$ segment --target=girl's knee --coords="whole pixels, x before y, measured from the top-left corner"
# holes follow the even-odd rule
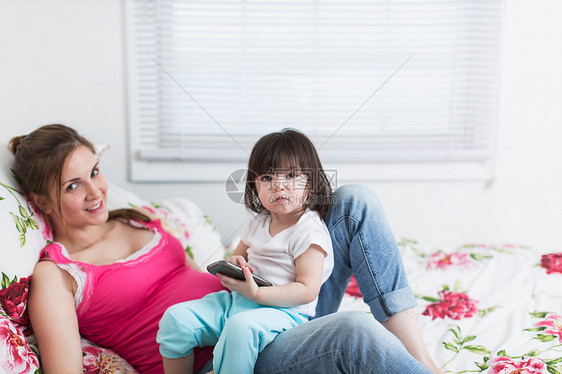
[[[162,329],[164,327],[173,326],[174,329],[177,324],[178,320],[181,319],[179,315],[184,313],[180,313],[180,310],[179,305],[173,305],[166,310],[161,318],[159,323],[159,327]]]
[[[225,323],[222,333],[229,337],[233,337],[237,339],[243,340],[248,339],[252,339],[259,334],[260,329],[258,325],[253,321],[248,318],[242,314],[238,314],[230,317]]]
[[[157,343],[160,345],[160,352],[164,357],[175,359],[189,355],[197,344],[197,340],[189,320],[185,311],[174,305],[166,310],[159,323],[159,329],[156,338]]]
[[[164,331],[173,330],[175,325],[177,321],[176,315],[173,311],[171,306],[164,313],[159,322],[159,331]]]
[[[184,307],[180,304],[178,304],[170,307],[165,311],[159,323],[159,335],[176,334],[181,334],[188,335],[192,334],[192,330],[197,326],[198,320],[195,314],[191,310]]]

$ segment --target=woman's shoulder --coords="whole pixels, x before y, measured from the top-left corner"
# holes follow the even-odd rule
[[[35,281],[49,278],[54,274],[58,274],[59,268],[55,262],[51,260],[40,260],[35,266],[32,275]]]
[[[45,252],[48,254],[38,261],[34,268],[32,275],[32,281],[34,285],[41,284],[48,286],[52,286],[53,284],[61,286],[65,288],[69,287],[72,288],[71,279],[66,271],[60,268],[51,256],[50,252]],[[55,248],[56,244],[51,247]]]
[[[55,242],[50,242],[40,251],[38,263],[44,262],[53,262],[60,261],[64,257],[62,244]]]
[[[65,298],[70,301],[73,299],[76,288],[74,286],[74,280],[70,274],[62,269],[55,263],[51,261],[39,261],[36,265],[32,273],[30,287],[28,303],[28,309],[31,316],[32,311],[45,310],[51,311],[63,305],[71,305],[60,301]]]

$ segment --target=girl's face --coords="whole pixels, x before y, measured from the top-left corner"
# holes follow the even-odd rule
[[[99,168],[98,162],[91,150],[84,146],[80,146],[65,160],[61,177],[61,202],[62,218],[60,215],[57,206],[56,191],[53,191],[44,211],[51,219],[54,225],[55,233],[63,227],[62,222],[63,217],[69,231],[73,228],[82,228],[86,226],[103,224],[108,219],[108,212],[106,204],[107,183]]]
[[[280,170],[267,174],[263,174],[257,177],[255,181],[257,193],[260,201],[265,208],[267,210],[273,214],[283,215],[296,214],[302,213],[304,208],[308,192],[307,187],[307,176],[298,171],[290,170]]]

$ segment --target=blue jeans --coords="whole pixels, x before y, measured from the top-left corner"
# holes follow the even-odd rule
[[[316,311],[319,318],[281,333],[259,355],[253,372],[268,374],[313,373],[346,373],[407,374],[430,373],[427,369],[411,356],[399,340],[379,323],[397,312],[411,308],[417,304],[409,287],[400,255],[391,230],[387,222],[381,205],[374,193],[364,186],[356,185],[344,185],[334,193],[335,200],[325,221],[332,237],[334,253],[334,269],[331,276],[322,287]],[[364,312],[331,313],[337,311],[352,273],[356,276],[358,285],[376,320]]]
[[[381,322],[400,311],[408,309],[417,305],[412,291],[409,286],[400,254],[394,237],[386,218],[381,204],[375,194],[364,185],[344,185],[334,192],[334,202],[325,221],[332,239],[334,254],[334,268],[330,277],[322,286],[316,310],[316,317],[323,316],[337,311],[351,277],[354,273],[357,283],[365,301],[369,306],[374,317]]]
[[[330,374],[334,373],[359,374],[430,374],[429,370],[412,357],[400,341],[377,321],[365,312],[340,312],[316,319],[286,331],[276,337],[259,355],[253,373],[262,374],[284,374],[309,373]]]

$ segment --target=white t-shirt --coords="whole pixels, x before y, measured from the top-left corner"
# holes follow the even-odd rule
[[[271,217],[268,212],[262,213],[251,219],[241,232],[241,240],[249,247],[247,251],[249,264],[254,270],[256,274],[261,276],[278,286],[294,282],[296,278],[295,259],[303,253],[313,244],[318,245],[325,253],[322,279],[322,283],[326,281],[330,275],[333,267],[333,252],[331,239],[327,228],[316,211],[307,210],[300,218],[296,224],[278,233],[272,237],[269,232]],[[310,303],[293,307],[297,312],[310,316],[314,316],[317,299]]]

